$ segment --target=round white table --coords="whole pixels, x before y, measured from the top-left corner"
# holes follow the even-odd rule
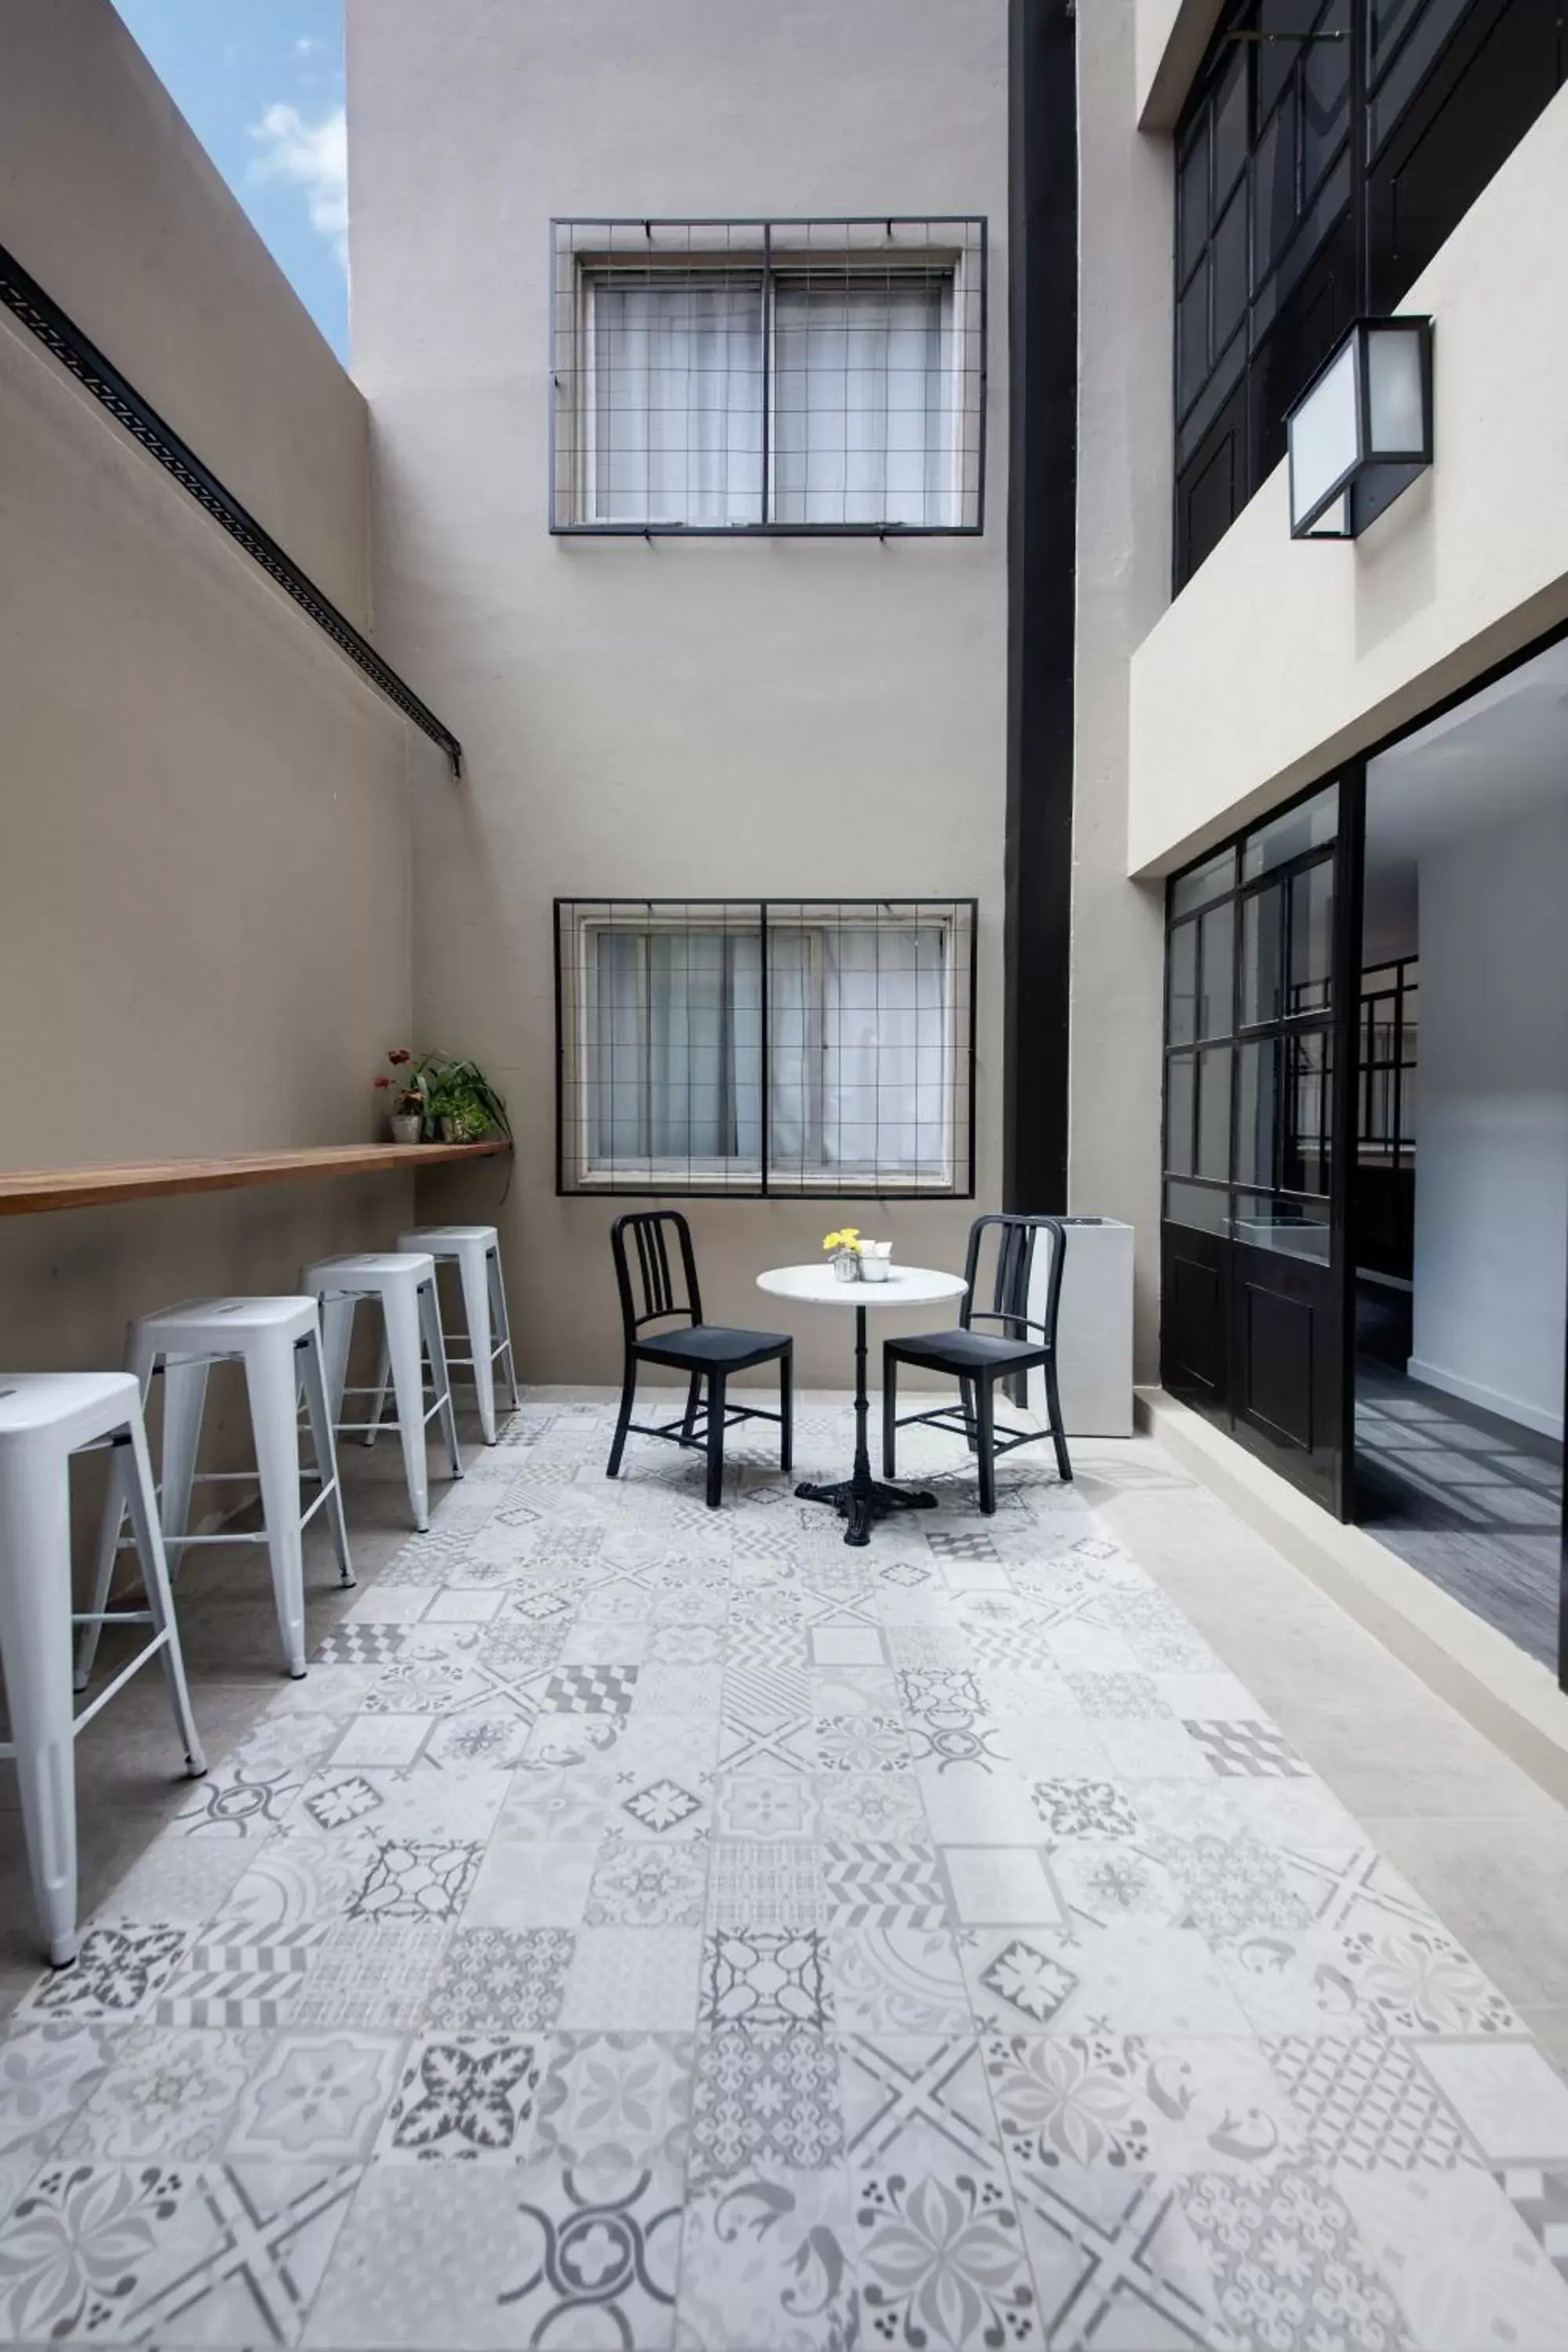
[[[795,1490],[800,1498],[831,1504],[845,1515],[847,1544],[866,1546],[874,1521],[900,1509],[936,1507],[937,1496],[928,1492],[911,1491],[872,1479],[868,1443],[867,1310],[932,1306],[962,1298],[967,1286],[963,1277],[947,1272],[894,1265],[884,1282],[842,1281],[829,1262],[772,1269],[757,1276],[757,1287],[775,1297],[815,1306],[856,1309],[856,1447],[852,1475],[847,1480],[827,1484],[804,1483]]]

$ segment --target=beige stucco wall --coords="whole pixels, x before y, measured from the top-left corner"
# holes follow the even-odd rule
[[[381,1052],[411,1028],[410,730],[292,604],[7,312],[0,312],[0,993],[6,1013],[5,1082],[0,1086],[0,1168],[112,1161],[356,1139],[374,1131],[370,1081]],[[140,60],[107,0],[40,1],[0,14],[0,238],[174,416],[277,532],[347,599],[363,601],[363,406]],[[118,1364],[128,1316],[188,1295],[293,1287],[303,1257],[387,1239],[412,1202],[405,1179],[0,1219],[0,1361],[16,1370]],[[418,764],[420,789],[451,792],[434,751]]]
[[[1070,1048],[1069,1206],[1126,1220],[1136,1227],[1136,1377],[1152,1380],[1157,1349],[1163,911],[1158,894],[1127,879],[1128,676],[1131,656],[1168,600],[1171,486],[1167,372],[1160,362],[1169,339],[1171,203],[1168,148],[1137,131],[1132,102],[1140,9],[1132,0],[1101,0],[1079,15],[1080,264],[1074,850]]]
[[[1568,287],[1561,265],[1562,222],[1568,216],[1568,91],[1551,103],[1410,291],[1402,308],[1435,317],[1435,467],[1357,542],[1313,544],[1289,541],[1285,467],[1279,467],[1138,650],[1132,667],[1129,862],[1131,871],[1165,871],[1384,735],[1568,615],[1568,539],[1562,496],[1568,475]]]
[[[520,1126],[515,1180],[501,1218],[523,1365],[537,1378],[605,1380],[620,1362],[605,1201],[554,1197],[552,898],[557,894],[977,895],[981,902],[978,1195],[996,1206],[1000,1176],[1000,964],[1005,723],[1005,368],[1007,58],[1005,0],[587,0],[568,10],[543,0],[353,0],[348,12],[355,372],[374,407],[378,609],[389,648],[458,719],[470,767],[462,793],[418,800],[418,1003],[426,1037],[479,1056],[511,1097]],[[548,218],[553,214],[706,215],[916,214],[984,212],[993,234],[988,529],[979,540],[553,541],[546,533]],[[766,1265],[817,1255],[834,1206],[747,1201],[692,1204],[710,1318],[776,1322],[752,1279]],[[972,1203],[857,1207],[910,1261],[960,1262]],[[797,1325],[805,1375],[846,1381],[848,1328],[804,1313]]]
[[[10,0],[0,7],[0,240],[357,625],[364,626],[368,565],[364,404],[108,0]],[[205,38],[218,38],[217,11]]]

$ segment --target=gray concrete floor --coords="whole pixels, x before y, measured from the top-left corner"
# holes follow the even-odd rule
[[[1568,2063],[1568,1813],[1148,1439],[1078,1442],[1074,1465],[1086,1498],[1253,1691],[1312,1766],[1473,1954],[1548,2048]],[[100,1904],[184,1800],[186,1790],[157,1667],[136,1678],[78,1743],[82,1914]],[[258,1550],[205,1554],[183,1580],[178,1601],[193,1692],[210,1761],[216,1763],[237,1745],[278,1689],[280,1672],[266,1566]],[[363,1586],[394,1556],[410,1529],[396,1451],[384,1444],[372,1454],[350,1444],[343,1464],[355,1566]],[[36,1935],[11,1773],[0,1768],[0,2016],[7,2012],[37,1973]],[[319,1521],[308,1550],[307,1612],[312,1648],[348,1609]],[[447,1489],[433,1482],[433,1525]]]
[[[1359,1525],[1554,1673],[1557,1656],[1563,1454],[1562,1445],[1364,1358],[1356,1369],[1356,1516]]]

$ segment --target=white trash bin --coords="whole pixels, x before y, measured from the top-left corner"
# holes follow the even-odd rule
[[[1069,1216],[1063,1219],[1067,1240],[1058,1336],[1058,1382],[1067,1437],[1130,1437],[1133,1431],[1133,1227],[1107,1218]],[[1032,1265],[1029,1314],[1043,1318],[1051,1251],[1043,1234]],[[1043,1377],[1037,1370],[1026,1376],[1029,1410],[1043,1420],[1047,1416]]]

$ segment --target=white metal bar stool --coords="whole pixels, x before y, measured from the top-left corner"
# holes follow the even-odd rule
[[[186,1549],[219,1543],[267,1546],[286,1671],[296,1679],[305,1675],[302,1530],[318,1510],[326,1507],[342,1585],[353,1584],[325,1379],[317,1303],[312,1296],[219,1298],[185,1302],[139,1318],[130,1328],[127,1367],[139,1380],[143,1400],[160,1366],[164,1384],[161,1506],[163,1542],[176,1572]],[[244,1366],[256,1457],[255,1471],[196,1473],[209,1368],[226,1360]],[[258,1532],[188,1533],[194,1484],[252,1483],[259,1486],[263,1526]],[[100,1535],[94,1607],[101,1607],[110,1581],[122,1520],[111,1499]],[[302,1390],[314,1447],[314,1465],[300,1464],[300,1400]],[[90,1622],[85,1632],[78,1668],[79,1688],[90,1671],[97,1636]],[[321,1490],[308,1507],[302,1505],[301,1480],[318,1483]]]
[[[380,1305],[410,1502],[417,1528],[428,1528],[427,1423],[438,1416],[452,1478],[463,1475],[437,1293],[435,1263],[429,1253],[371,1253],[326,1258],[304,1269],[300,1283],[320,1299],[330,1409],[337,1433],[373,1434],[379,1420],[382,1387],[348,1386],[346,1378],[355,1307],[369,1299]],[[346,1394],[377,1396],[377,1422],[342,1420],[342,1403]],[[426,1407],[423,1358],[428,1361],[433,1402]]]
[[[429,1255],[437,1263],[456,1263],[460,1284],[468,1350],[468,1355],[447,1354],[447,1368],[471,1370],[484,1443],[496,1445],[495,1364],[502,1360],[512,1412],[520,1403],[497,1229],[492,1225],[443,1225],[405,1231],[397,1236],[396,1252]],[[388,1381],[388,1357],[384,1345],[373,1417],[363,1443],[373,1446],[384,1411]]]
[[[24,1830],[36,1902],[51,1963],[65,1966],[77,1957],[77,1868],[74,1738],[153,1655],[161,1656],[189,1773],[197,1778],[207,1769],[191,1709],[159,1528],[138,1382],[129,1373],[0,1375],[0,1649],[13,1738],[0,1750],[17,1765]],[[72,1615],[68,1463],[74,1454],[110,1447],[110,1505],[118,1527],[121,1507],[130,1508],[147,1606]],[[72,1695],[72,1626],[107,1622],[151,1626],[153,1637],[88,1706],[76,1713]]]

